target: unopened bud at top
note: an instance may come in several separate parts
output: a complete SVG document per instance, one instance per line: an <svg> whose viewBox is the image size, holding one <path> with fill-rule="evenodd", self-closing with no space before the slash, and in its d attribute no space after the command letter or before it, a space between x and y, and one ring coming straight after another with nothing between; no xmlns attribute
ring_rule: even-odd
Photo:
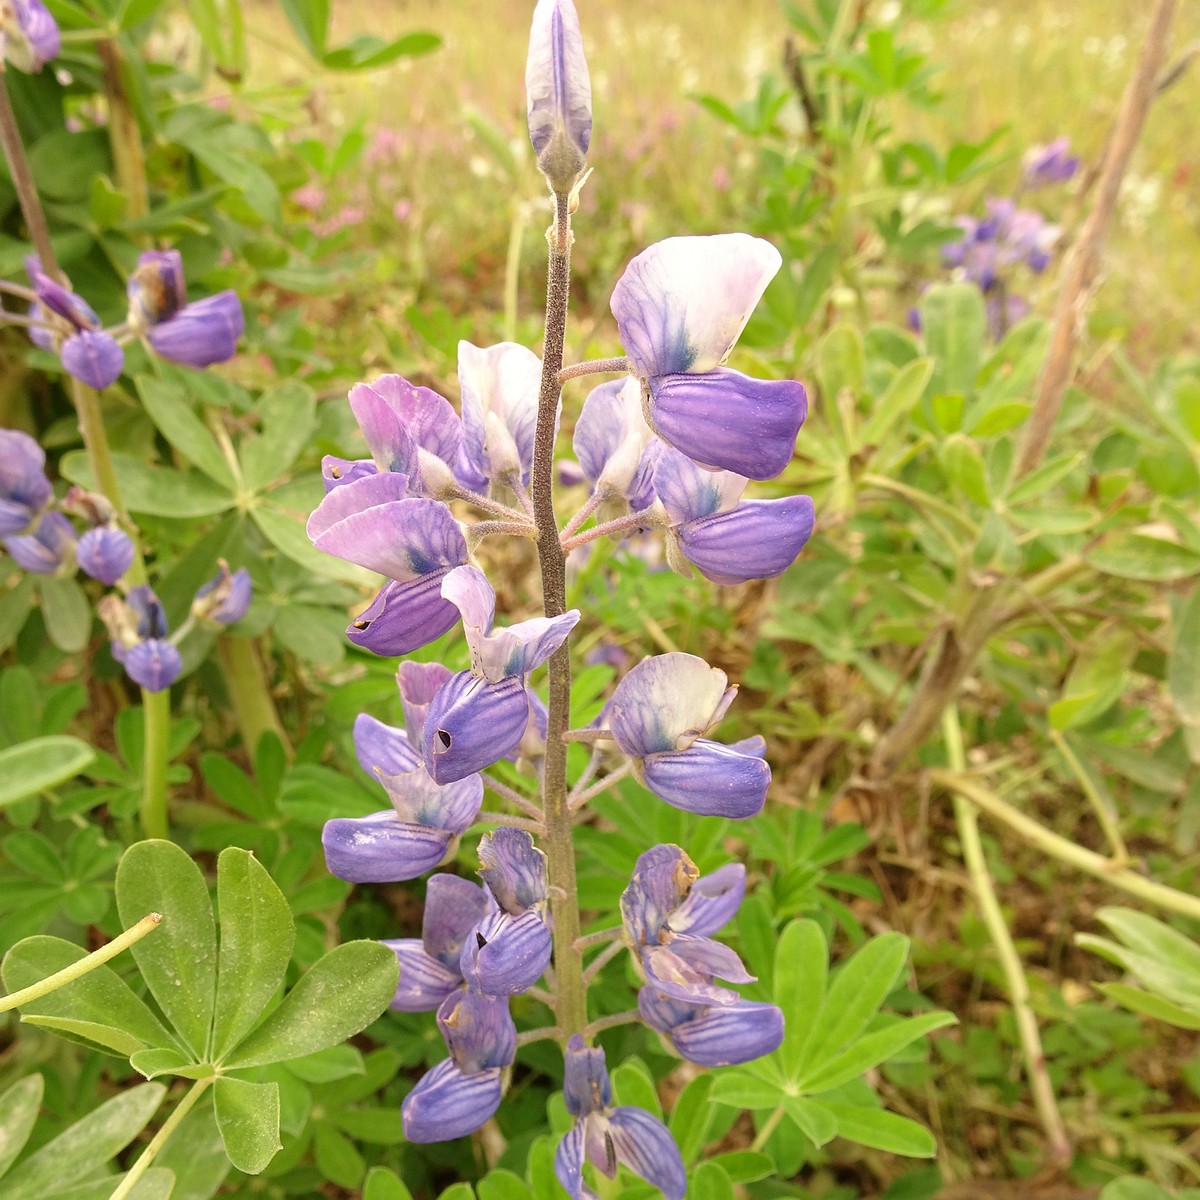
<svg viewBox="0 0 1200 1200"><path fill-rule="evenodd" d="M572 0L539 0L534 12L526 74L528 126L538 165L556 193L569 192L584 167L592 129L591 88L578 17Z"/></svg>

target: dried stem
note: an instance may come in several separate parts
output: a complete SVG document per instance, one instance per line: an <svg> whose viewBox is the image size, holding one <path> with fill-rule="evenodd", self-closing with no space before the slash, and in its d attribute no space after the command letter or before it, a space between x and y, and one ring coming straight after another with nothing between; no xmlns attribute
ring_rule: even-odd
<svg viewBox="0 0 1200 1200"><path fill-rule="evenodd" d="M1018 478L1036 467L1043 457L1071 374L1080 324L1099 267L1101 250L1119 196L1121 184L1155 95L1175 6L1175 0L1158 0L1137 64L1128 83L1099 178L1094 203L1082 227L1065 266L1065 276L1056 307L1051 344L1040 379L1015 470Z"/></svg>

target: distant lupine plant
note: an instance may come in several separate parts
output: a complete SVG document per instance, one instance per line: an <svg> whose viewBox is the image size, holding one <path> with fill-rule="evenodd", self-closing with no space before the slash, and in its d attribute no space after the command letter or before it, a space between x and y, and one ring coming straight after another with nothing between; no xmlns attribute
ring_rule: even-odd
<svg viewBox="0 0 1200 1200"><path fill-rule="evenodd" d="M743 501L747 481L773 478L787 466L806 411L806 389L796 381L753 379L723 365L781 260L773 245L745 234L671 238L637 254L613 289L612 308L625 356L562 368L573 210L583 183L591 126L590 87L578 19L570 0L540 0L534 14L526 81L530 139L554 196L544 357L516 344L458 347L461 413L437 393L392 375L353 387L348 398L372 457L323 461L326 495L307 525L317 548L387 577L382 590L347 632L352 641L382 656L415 651L462 622L471 665L457 674L439 663L401 664L398 680L406 728L393 728L364 713L354 727L358 761L386 792L392 806L368 817L331 820L323 837L329 869L351 883L412 880L439 865L478 818L488 788L525 814L483 813L497 828L479 843L481 887L449 873L430 877L421 938L389 942L401 965L394 1010L435 1013L450 1056L424 1076L402 1105L405 1133L414 1142L442 1141L476 1131L498 1110L518 1042L509 999L533 989L555 1009L557 1025L520 1034L521 1042L552 1037L564 1045L566 1106L576 1120L554 1160L558 1178L573 1197L591 1193L582 1176L586 1161L611 1178L621 1162L677 1199L687 1186L681 1154L661 1120L639 1108L613 1105L603 1050L588 1048L599 1027L588 1019L583 951L625 942L644 980L634 1013L683 1057L703 1066L742 1063L775 1051L784 1036L783 1013L773 1004L749 1002L727 985L752 980L737 954L712 936L736 914L745 888L745 868L734 862L703 877L679 845L648 847L622 896L623 927L581 940L571 826L590 798L630 774L660 800L688 812L739 819L760 813L772 778L761 736L730 744L710 738L736 696L723 672L684 652L651 656L625 673L593 727L570 731L570 636L582 614L566 609L564 565L568 555L599 537L661 532L671 568L724 584L777 576L791 564L812 532L814 515L809 497ZM496 592L470 555L482 538L508 535L537 541L544 615L506 625L496 623ZM579 477L592 485L588 501L560 527L552 498L562 383L600 371L624 376L593 389L573 425ZM626 760L593 784L602 756L568 788L567 742L611 744ZM524 797L484 774L498 761L520 757L536 765L539 796ZM548 703L529 687L530 674L549 666ZM550 992L537 986L552 967Z"/></svg>

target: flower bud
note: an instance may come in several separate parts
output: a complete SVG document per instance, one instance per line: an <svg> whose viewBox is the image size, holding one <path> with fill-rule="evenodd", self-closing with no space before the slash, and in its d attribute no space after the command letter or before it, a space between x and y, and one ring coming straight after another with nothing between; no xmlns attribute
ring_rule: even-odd
<svg viewBox="0 0 1200 1200"><path fill-rule="evenodd" d="M533 18L526 72L528 127L538 166L556 193L569 192L584 167L592 129L590 82L578 17L572 0L539 0Z"/></svg>
<svg viewBox="0 0 1200 1200"><path fill-rule="evenodd" d="M119 377L124 365L124 354L122 348L109 334L85 330L70 336L63 344L61 352L62 365L68 373L88 386L98 390L108 387Z"/></svg>
<svg viewBox="0 0 1200 1200"><path fill-rule="evenodd" d="M246 615L252 596L252 584L249 574L244 567L232 573L224 560L220 560L218 574L198 590L192 603L191 612L198 622L211 628L219 628L233 625Z"/></svg>
<svg viewBox="0 0 1200 1200"><path fill-rule="evenodd" d="M134 546L128 535L116 526L105 525L86 531L80 538L77 549L77 563L86 574L108 586L114 585L129 568L134 558Z"/></svg>

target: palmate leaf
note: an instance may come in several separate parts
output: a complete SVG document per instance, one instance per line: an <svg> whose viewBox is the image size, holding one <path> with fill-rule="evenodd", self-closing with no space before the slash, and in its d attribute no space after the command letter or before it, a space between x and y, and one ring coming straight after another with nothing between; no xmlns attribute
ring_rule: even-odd
<svg viewBox="0 0 1200 1200"><path fill-rule="evenodd" d="M73 777L89 765L96 755L88 745L77 738L64 735L57 735L33 739L0 751L0 808L58 785Z"/></svg>
<svg viewBox="0 0 1200 1200"><path fill-rule="evenodd" d="M236 1168L250 1174L257 1174L264 1170L281 1146L279 1086L273 1082L259 1083L224 1077L217 1080L214 1086L214 1106L217 1123L229 1159Z"/></svg>
<svg viewBox="0 0 1200 1200"><path fill-rule="evenodd" d="M43 1077L37 1073L26 1076L0 1095L0 1176L3 1176L25 1144L37 1119L44 1087Z"/></svg>

